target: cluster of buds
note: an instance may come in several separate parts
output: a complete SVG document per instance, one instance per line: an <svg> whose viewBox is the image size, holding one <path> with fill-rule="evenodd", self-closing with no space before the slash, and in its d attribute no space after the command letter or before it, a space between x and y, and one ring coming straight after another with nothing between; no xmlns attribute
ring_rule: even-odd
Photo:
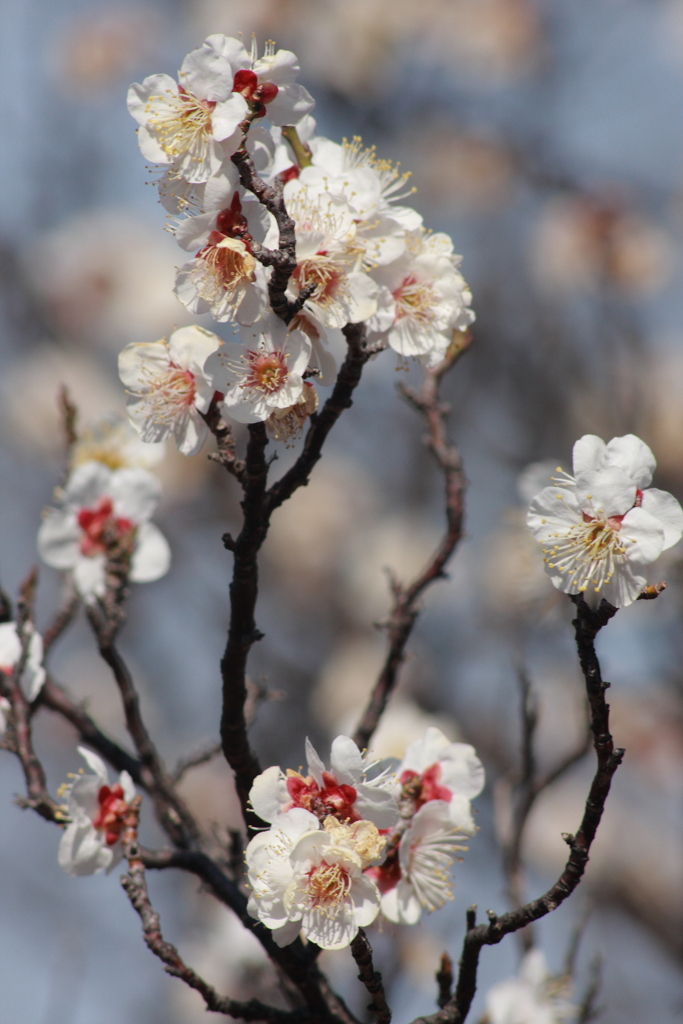
<svg viewBox="0 0 683 1024"><path fill-rule="evenodd" d="M334 382L346 324L364 323L371 343L432 366L442 360L454 334L472 323L471 295L458 269L460 261L448 236L427 232L417 211L405 205L408 176L356 140L339 144L316 134L312 98L296 80L299 68L296 56L269 43L260 58L254 41L249 52L239 39L214 34L184 59L177 80L156 74L130 87L127 106L138 123L138 140L143 155L164 171L157 182L161 201L172 216L172 230L179 245L193 256L177 269L175 293L189 311L232 323L241 340L238 345L196 327L184 328L159 342L128 346L120 356L120 375L129 391L129 418L145 440L156 441L173 434L182 453L195 454L207 433L203 417L214 398L227 418L242 423L265 422L272 438L288 442L299 435L307 418L319 405L315 387ZM242 182L233 158L238 151L249 158L262 186L282 185L286 211L295 224L296 262L285 296L302 308L287 326L271 312L268 289L280 231L273 215Z"/></svg>
<svg viewBox="0 0 683 1024"><path fill-rule="evenodd" d="M339 949L351 944L359 929L372 923L380 913L391 922L415 924L424 910L434 911L451 898L449 872L455 852L465 850L462 841L476 832L469 801L483 789L484 770L471 745L449 742L439 730L431 726L424 737L410 745L398 770L367 776L374 767L347 736L338 736L333 743L328 770L307 739L307 775L273 766L256 778L249 798L256 813L271 826L248 843L246 856L251 893L249 912L271 929L278 945L291 943L300 932L324 949Z"/></svg>

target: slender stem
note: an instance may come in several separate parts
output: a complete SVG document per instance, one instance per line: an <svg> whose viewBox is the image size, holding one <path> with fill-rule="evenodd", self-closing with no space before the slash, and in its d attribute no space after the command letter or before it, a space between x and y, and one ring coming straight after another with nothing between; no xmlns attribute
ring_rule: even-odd
<svg viewBox="0 0 683 1024"><path fill-rule="evenodd" d="M397 582L393 582L394 603L386 626L388 641L385 662L371 694L368 704L353 737L360 748L367 747L396 684L400 667L405 657L405 648L419 613L419 600L427 587L436 580L445 576L445 567L462 535L465 479L460 458L456 448L447 440L445 419L448 410L439 402L439 389L442 378L466 350L470 343L470 334L465 334L456 339L441 364L432 369L426 370L422 389L420 393L404 388L402 393L425 418L428 428L426 444L444 475L445 489L446 529L441 541L424 570L406 588Z"/></svg>
<svg viewBox="0 0 683 1024"><path fill-rule="evenodd" d="M390 1024L392 1013L387 1003L381 976L374 968L372 956L372 949L363 929L359 929L358 933L351 943L351 952L359 970L359 978L363 983L371 997L371 1003L367 1006L374 1016L376 1024Z"/></svg>
<svg viewBox="0 0 683 1024"><path fill-rule="evenodd" d="M487 924L476 925L473 907L468 912L468 929L464 940L455 994L446 1006L435 1014L417 1019L413 1024L464 1024L476 991L478 962L482 946L498 944L507 934L515 932L555 910L578 886L588 861L590 849L602 816L613 777L624 756L624 749L615 749L609 727L609 706L605 699L605 692L609 684L603 681L594 645L596 634L616 613L616 609L603 600L598 611L591 610L580 595L570 597L577 609L577 616L573 623L579 659L584 676L591 713L591 727L597 759L596 771L592 781L580 827L576 835L566 834L564 838L571 851L564 869L556 883L542 896L499 917L493 915Z"/></svg>

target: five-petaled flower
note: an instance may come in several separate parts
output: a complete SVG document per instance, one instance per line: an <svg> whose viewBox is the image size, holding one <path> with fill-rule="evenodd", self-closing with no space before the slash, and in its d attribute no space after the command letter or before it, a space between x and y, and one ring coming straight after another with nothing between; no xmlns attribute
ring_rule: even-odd
<svg viewBox="0 0 683 1024"><path fill-rule="evenodd" d="M385 842L374 825L366 820L344 825L334 817L327 817L321 830L318 817L301 807L296 807L275 817L271 828L253 838L246 849L248 876L252 892L248 905L249 914L258 918L270 929L277 944L283 946L293 942L300 930L310 940L324 949L339 949L348 946L360 928L371 924L380 910L380 893L373 881L362 871L381 856Z"/></svg>
<svg viewBox="0 0 683 1024"><path fill-rule="evenodd" d="M215 391L223 393L222 412L237 422L252 423L267 420L274 411L287 409L301 400L304 389L304 377L311 355L311 345L306 335L299 329L288 331L283 322L272 314L250 327L241 327L240 334L243 344L236 352L229 343L207 358L204 369Z"/></svg>
<svg viewBox="0 0 683 1024"><path fill-rule="evenodd" d="M484 768L471 745L457 742L450 742L438 728L430 726L423 737L410 744L397 771L398 786L396 796L403 806L408 805L408 810L414 813L431 801L444 801L449 808L453 822L462 828L470 818L470 800L479 794L483 788L485 779Z"/></svg>
<svg viewBox="0 0 683 1024"><path fill-rule="evenodd" d="M66 809L70 821L63 834L58 853L58 863L68 874L78 876L105 871L109 873L120 860L123 854L121 835L135 792L131 776L125 771L121 772L118 782L110 786L107 770L98 754L79 746L78 750L93 774L79 772L71 782L64 785L60 795L66 796Z"/></svg>
<svg viewBox="0 0 683 1024"><path fill-rule="evenodd" d="M205 360L223 344L216 335L195 325L177 329L169 338L152 343L134 343L125 347L118 357L119 376L128 389L127 412L131 422L145 442L159 442L171 434L175 438L179 451L186 455L196 454L200 449L208 433L208 428L201 414L207 411L214 394L213 388L203 370Z"/></svg>
<svg viewBox="0 0 683 1024"><path fill-rule="evenodd" d="M105 591L105 569L107 558L115 545L131 543L130 577L131 582L151 582L165 575L170 563L170 549L161 532L149 521L159 500L160 486L158 479L141 468L110 469L102 463L92 461L80 465L71 475L64 489L62 508L49 510L38 532L38 549L43 560L54 568L73 571L74 583L81 596L88 600L103 596Z"/></svg>
<svg viewBox="0 0 683 1024"><path fill-rule="evenodd" d="M284 774L278 766L272 766L256 778L249 794L252 806L261 819L272 823L279 814L302 807L322 821L331 816L342 822L354 822L364 819L383 829L391 829L398 822L398 808L395 798L388 789L390 783L384 773L368 781L365 773L373 766L348 736L338 736L332 744L329 771L325 766L310 742L306 739L308 774L304 776L292 770Z"/></svg>
<svg viewBox="0 0 683 1024"><path fill-rule="evenodd" d="M527 523L543 550L545 567L555 587L569 594L582 594L591 607L597 607L603 598L616 608L629 605L637 598L646 582L644 567L657 559L662 551L676 544L683 534L683 510L672 494L653 488L648 488L656 463L650 448L634 434L612 439L607 445L595 435L586 435L576 442L573 451L573 477L559 469L552 486L544 488L531 502Z"/></svg>

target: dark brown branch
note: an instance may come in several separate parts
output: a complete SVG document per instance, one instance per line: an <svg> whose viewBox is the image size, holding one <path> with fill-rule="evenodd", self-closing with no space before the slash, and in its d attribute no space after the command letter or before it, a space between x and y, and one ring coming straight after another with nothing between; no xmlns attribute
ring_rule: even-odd
<svg viewBox="0 0 683 1024"><path fill-rule="evenodd" d="M521 847L528 817L538 797L586 754L590 746L591 734L587 722L584 738L578 746L542 777L537 774L534 745L538 718L538 706L528 675L523 669L518 674L521 702L522 735L521 768L519 780L512 798L514 802L511 833L503 844L503 861L509 899L514 908L522 906L522 866ZM530 927L519 932L523 948L528 951L533 946L533 937Z"/></svg>
<svg viewBox="0 0 683 1024"><path fill-rule="evenodd" d="M246 482L242 506L244 517L242 530L231 546L234 556L233 578L230 587L231 611L227 642L221 665L223 704L221 722L221 738L225 757L235 773L235 783L245 819L248 823L257 824L258 820L248 808L248 796L254 779L262 770L248 740L245 707L247 697L246 676L246 663L252 644L263 637L255 623L255 609L258 592L258 553L267 533L268 518L264 505L268 468L264 452L268 441L264 423L250 424L246 460Z"/></svg>
<svg viewBox="0 0 683 1024"><path fill-rule="evenodd" d="M64 816L59 806L49 795L45 773L33 747L31 731L31 709L19 683L26 665L32 632L32 610L34 593L38 574L34 568L22 585L20 598L17 604L16 630L21 646L21 653L10 677L0 671L0 694L10 702L11 716L3 746L19 758L23 771L28 796L17 797L16 802L20 807L33 809L46 820L63 823Z"/></svg>
<svg viewBox="0 0 683 1024"><path fill-rule="evenodd" d="M234 433L231 426L225 423L221 416L218 404L216 400L212 401L206 414L200 413L217 442L217 453L211 453L208 457L224 466L232 476L236 478L240 484L245 485L246 473L244 462L236 457Z"/></svg>
<svg viewBox="0 0 683 1024"><path fill-rule="evenodd" d="M351 952L359 970L359 980L363 982L372 1000L367 1009L373 1013L376 1024L389 1024L392 1017L391 1011L387 1004L381 976L374 968L372 957L372 949L363 929L359 929L358 933L351 943Z"/></svg>
<svg viewBox="0 0 683 1024"><path fill-rule="evenodd" d="M347 358L341 368L332 394L316 417L312 417L301 454L292 468L268 490L266 490L268 467L264 450L268 442L265 425L260 423L250 425L245 465L245 487L242 505L244 516L243 527L238 537L224 536L224 545L234 553L233 579L230 587L231 611L227 644L221 664L223 687L223 705L221 732L224 753L235 774L236 786L246 821L254 826L260 823L248 806L248 796L254 779L262 769L248 742L245 703L247 698L246 665L251 646L263 636L256 627L255 609L258 592L258 553L267 533L271 513L305 483L319 458L325 439L343 411L351 406L353 392L360 380L363 367L374 351L366 345L364 325L348 325L344 330L348 344Z"/></svg>
<svg viewBox="0 0 683 1024"><path fill-rule="evenodd" d="M394 580L392 586L394 602L387 624L388 646L384 665L372 691L369 702L355 733L354 740L361 749L367 746L377 726L396 683L399 669L405 657L405 647L419 613L419 601L426 588L436 580L445 576L445 567L462 535L463 502L466 483L459 455L454 446L448 442L445 422L448 409L439 402L439 389L442 378L469 346L472 336L468 332L456 336L444 360L435 368L426 370L421 393L403 387L403 394L426 419L428 432L425 442L444 475L445 485L446 531L438 547L424 570L407 587Z"/></svg>
<svg viewBox="0 0 683 1024"><path fill-rule="evenodd" d="M283 948L277 946L269 929L249 915L247 909L247 899L238 887L206 853L194 850L167 850L155 851L143 850L139 855L147 868L162 869L174 867L191 872L201 879L219 900L234 911L244 926L258 938L266 952L298 990L312 1012L316 1024L326 1022L333 1024L357 1024L357 1020L331 988L315 962L315 953L320 951L311 945L305 948L300 939Z"/></svg>
<svg viewBox="0 0 683 1024"><path fill-rule="evenodd" d="M106 643L106 633L103 642L96 619L93 623L101 656L111 668L121 695L126 724L142 764L140 775L152 799L158 820L174 843L182 847L193 847L200 839L198 826L186 805L176 792L170 777L142 719L138 695L128 668L114 645Z"/></svg>
<svg viewBox="0 0 683 1024"><path fill-rule="evenodd" d="M162 937L159 917L151 904L147 887L144 866L137 846L137 829L141 797L137 797L132 803L122 838L129 867L128 873L122 877L121 883L133 907L141 919L144 939L149 949L164 963L167 973L178 978L197 991L205 1001L207 1010L248 1021L262 1021L268 1024L296 1024L310 1019L309 1011L286 1011L271 1007L255 999L244 1002L218 995L215 989L183 962L176 948Z"/></svg>
<svg viewBox="0 0 683 1024"><path fill-rule="evenodd" d="M259 177L245 147L241 148L232 157L240 176L241 184L255 195L261 204L273 215L279 230L279 251L268 251L259 246L254 252L255 257L273 268L268 286L270 305L274 312L287 324L296 313L285 294L292 274L296 268L296 246L295 223L288 213L284 202L282 182L277 178L271 187Z"/></svg>
<svg viewBox="0 0 683 1024"><path fill-rule="evenodd" d="M302 451L295 463L267 492L266 503L268 516L300 487L307 485L311 473L321 454L323 445L330 431L344 411L352 406L353 391L359 384L364 366L377 349L367 345L364 324L349 324L343 330L348 346L346 358L340 370L332 393L318 413L313 415L304 442Z"/></svg>
<svg viewBox="0 0 683 1024"><path fill-rule="evenodd" d="M54 644L69 627L77 613L81 603L80 598L75 587L70 573L64 576L63 590L59 606L52 621L42 634L44 653L45 658Z"/></svg>
<svg viewBox="0 0 683 1024"><path fill-rule="evenodd" d="M176 784L183 778L186 773L193 768L201 765L207 763L222 752L222 742L217 742L199 752L180 760L171 774L172 783Z"/></svg>
<svg viewBox="0 0 683 1024"><path fill-rule="evenodd" d="M454 979L453 974L453 966L451 958L446 951L442 955L439 969L435 975L438 987L437 1005L442 1008L448 1003L452 996L453 984Z"/></svg>
<svg viewBox="0 0 683 1024"><path fill-rule="evenodd" d="M456 992L449 1003L437 1013L417 1020L412 1024L461 1024L465 1021L475 994L479 956L483 946L497 944L508 934L515 932L555 910L578 886L588 861L590 849L600 822L613 777L624 756L623 749L615 749L609 727L609 706L605 699L605 692L609 684L603 681L594 645L596 634L616 613L616 609L603 600L597 611L591 610L580 595L570 596L577 609L577 616L573 623L579 659L584 676L591 715L591 727L597 759L597 767L586 802L580 827L575 836L570 834L564 836L571 853L559 879L544 895L499 917L493 916L488 923L476 926L472 907L468 913L468 927L463 946Z"/></svg>

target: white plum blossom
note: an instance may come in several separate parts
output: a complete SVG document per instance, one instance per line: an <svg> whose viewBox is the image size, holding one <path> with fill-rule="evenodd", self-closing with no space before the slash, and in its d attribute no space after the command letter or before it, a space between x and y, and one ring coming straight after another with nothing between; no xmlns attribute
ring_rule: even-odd
<svg viewBox="0 0 683 1024"><path fill-rule="evenodd" d="M670 493L648 487L656 463L650 448L634 434L612 439L607 445L595 435L586 435L577 441L573 450L573 477L559 469L552 486L544 488L531 502L527 523L543 551L545 568L554 586L568 594L582 594L591 607L597 607L603 598L616 608L630 605L646 585L645 566L655 561L662 552L678 542L683 534L683 509Z"/></svg>
<svg viewBox="0 0 683 1024"><path fill-rule="evenodd" d="M362 322L374 315L377 309L377 285L363 270L364 247L356 241L357 230L354 210L343 198L315 190L309 190L300 180L291 180L285 185L284 194L288 212L295 222L297 264L289 283L287 296L295 301L303 290L312 288L305 305L327 328L340 328L349 323Z"/></svg>
<svg viewBox="0 0 683 1024"><path fill-rule="evenodd" d="M138 123L138 142L143 156L153 163L171 166L173 176L191 183L205 182L238 147L241 137L239 126L249 112L248 100L238 91L234 91L235 68L228 56L217 51L207 39L203 45L186 56L180 69L178 82L166 74L157 74L145 78L142 84L134 83L128 91L128 110Z"/></svg>
<svg viewBox="0 0 683 1024"><path fill-rule="evenodd" d="M452 896L449 872L457 853L468 850L461 842L476 831L468 807L462 807L462 820L455 823L452 808L442 800L431 800L419 809L402 835L397 847L393 848L382 865L369 868L367 872L376 882L382 894L381 907L383 916L396 923L415 924L424 910L431 912L443 906Z"/></svg>
<svg viewBox="0 0 683 1024"><path fill-rule="evenodd" d="M90 601L105 594L105 571L108 546L115 541L124 541L132 535L133 541L130 575L131 582L149 582L164 576L170 564L170 551L166 540L156 526L149 522L160 497L160 485L158 479L139 467L111 470L100 462L87 462L78 467L71 475L64 489L62 508L49 510L38 532L38 552L48 565L61 570L72 570L75 586L83 598Z"/></svg>
<svg viewBox="0 0 683 1024"><path fill-rule="evenodd" d="M374 765L360 751L352 739L342 735L333 740L328 771L307 737L306 742L307 776L289 769L285 775L278 766L270 767L255 779L249 796L254 810L263 821L272 822L280 814L295 808L303 808L321 820L332 816L343 822L355 822L363 819L371 822L380 829L391 829L398 821L399 815L397 801L387 787L392 785L384 773L372 779L367 779L366 774Z"/></svg>
<svg viewBox="0 0 683 1024"><path fill-rule="evenodd" d="M396 352L405 357L416 357L430 367L443 359L455 331L465 330L474 321L474 314L470 307L473 296L458 269L461 257L454 254L452 241L447 235L440 233L431 234L422 229L408 234L406 238L406 253L387 266L380 266L371 274L381 288L378 313L369 323L371 337L385 338Z"/></svg>
<svg viewBox="0 0 683 1024"><path fill-rule="evenodd" d="M298 329L288 331L283 321L272 314L250 328L242 326L240 330L241 346L226 345L209 357L204 368L215 390L224 394L222 412L236 422L251 423L268 420L273 412L287 409L300 401L304 391L304 375L311 356L311 345L306 335Z"/></svg>
<svg viewBox="0 0 683 1024"><path fill-rule="evenodd" d="M58 853L58 863L69 875L82 876L105 871L109 873L121 859L123 852L121 836L129 806L135 795L134 785L128 772L122 770L117 783L110 787L106 766L98 755L84 747L77 747L78 751L92 773L78 773L73 780L62 787L59 796L66 796L66 808L70 821L63 834Z"/></svg>
<svg viewBox="0 0 683 1024"><path fill-rule="evenodd" d="M174 291L178 298L192 313L210 312L214 319L220 322L233 319L242 324L251 324L263 314L267 305L267 275L265 269L254 257L251 244L254 240L269 247L277 244L277 229L271 216L260 203L253 200L242 201L242 196L230 174L224 173L211 179L204 189L202 203L204 212L185 219L175 229L176 238L182 247L196 252L195 257L177 269Z"/></svg>
<svg viewBox="0 0 683 1024"><path fill-rule="evenodd" d="M200 414L208 410L214 391L203 369L205 361L223 343L216 335L195 325L177 329L166 339L151 343L134 343L125 347L118 357L119 377L128 389L127 411L130 421L145 442L159 442L171 435L175 438L179 451L186 455L197 454L208 433L208 427Z"/></svg>
<svg viewBox="0 0 683 1024"><path fill-rule="evenodd" d="M430 726L423 737L410 744L396 773L400 790L397 794L398 799L411 801L417 811L430 801L443 801L449 809L452 822L469 834L474 833L474 824L471 817L470 800L482 791L485 781L484 767L470 744L452 742L436 727Z"/></svg>
<svg viewBox="0 0 683 1024"><path fill-rule="evenodd" d="M237 67L233 86L248 102L252 116L265 116L275 126L296 125L313 109L315 102L306 89L295 81L300 69L295 53L281 49L276 51L274 41L266 42L263 56L259 58L254 36L249 53L238 40L214 34L207 39L218 51L228 54L233 65Z"/></svg>
<svg viewBox="0 0 683 1024"><path fill-rule="evenodd" d="M25 664L18 681L21 689L27 701L31 702L35 700L44 682L46 673L42 665L43 659L43 639L33 628L30 622L25 627L28 639ZM0 672L10 679L22 655L22 644L17 631L16 623L12 622L0 623Z"/></svg>
<svg viewBox="0 0 683 1024"><path fill-rule="evenodd" d="M298 806L289 811L276 816L271 828L251 839L246 851L248 877L252 892L248 905L249 914L258 918L270 929L277 944L283 946L293 942L300 930L311 941L326 949L339 949L348 946L361 927L366 927L374 921L380 909L380 893L372 880L362 871L381 856L385 843L375 825L367 821L344 824L329 816L320 829L318 817Z"/></svg>
<svg viewBox="0 0 683 1024"><path fill-rule="evenodd" d="M508 979L494 986L488 993L486 999L486 1019L489 1024L563 1024L575 1018L576 1009L567 998L567 979L554 979L549 975L542 950L532 948L524 957L517 977Z"/></svg>
<svg viewBox="0 0 683 1024"><path fill-rule="evenodd" d="M128 110L138 123L138 141L142 154L153 163L169 166L168 185L175 178L191 183L205 183L237 149L242 141L244 120L266 116L276 125L295 124L313 108L314 102L304 87L295 81L299 70L296 56L288 50L277 50L270 41L262 57L258 57L255 40L249 53L240 40L214 33L184 59L176 81L168 75L157 74L131 86L128 93Z"/></svg>

